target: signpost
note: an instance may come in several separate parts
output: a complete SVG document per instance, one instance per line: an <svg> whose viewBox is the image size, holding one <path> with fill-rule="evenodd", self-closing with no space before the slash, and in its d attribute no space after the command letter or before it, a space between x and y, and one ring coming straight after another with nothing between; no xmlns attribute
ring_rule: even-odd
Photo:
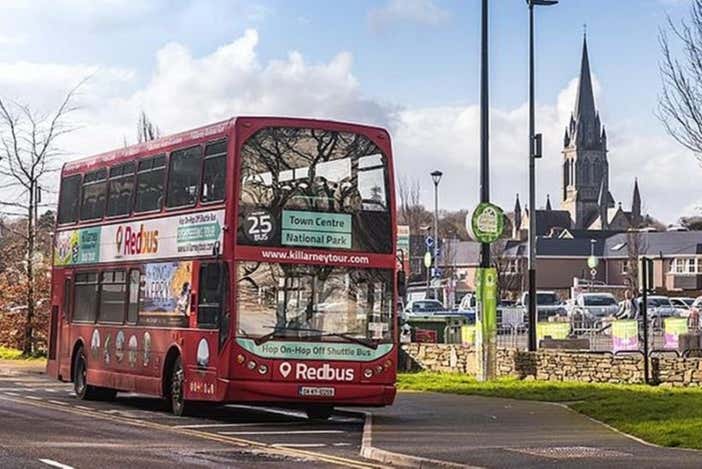
<svg viewBox="0 0 702 469"><path fill-rule="evenodd" d="M476 273L476 330L475 339L477 359L478 379L484 381L496 378L496 340L497 322L496 317L498 300L497 295L497 270L493 267L480 267ZM500 238L504 230L504 215L500 207L487 202L478 205L466 221L467 228L472 238L481 243L491 244Z"/></svg>
<svg viewBox="0 0 702 469"><path fill-rule="evenodd" d="M642 292L643 337L644 358L644 379L645 383L649 383L649 365L648 314L647 300L649 291L653 289L653 263L652 259L643 257L645 258L641 258L641 264L639 270L639 287Z"/></svg>

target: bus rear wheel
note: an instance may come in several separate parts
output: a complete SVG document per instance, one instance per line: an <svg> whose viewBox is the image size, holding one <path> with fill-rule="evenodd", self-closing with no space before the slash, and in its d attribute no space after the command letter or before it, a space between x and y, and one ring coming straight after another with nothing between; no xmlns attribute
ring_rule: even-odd
<svg viewBox="0 0 702 469"><path fill-rule="evenodd" d="M173 364L170 380L169 399L172 413L177 416L183 416L185 412L184 385L185 380L184 377L184 372L181 358L177 357Z"/></svg>
<svg viewBox="0 0 702 469"><path fill-rule="evenodd" d="M74 366L74 391L77 397L82 400L96 400L100 398L100 389L94 386L87 384L87 366L84 352L82 346L78 351Z"/></svg>
<svg viewBox="0 0 702 469"><path fill-rule="evenodd" d="M327 406L323 405L321 406L315 406L306 408L305 411L309 419L318 420L328 420L331 416L334 410L333 406Z"/></svg>

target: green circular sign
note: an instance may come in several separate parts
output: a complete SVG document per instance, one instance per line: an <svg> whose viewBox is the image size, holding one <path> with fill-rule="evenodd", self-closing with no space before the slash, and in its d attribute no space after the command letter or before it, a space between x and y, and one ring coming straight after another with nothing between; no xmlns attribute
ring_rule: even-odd
<svg viewBox="0 0 702 469"><path fill-rule="evenodd" d="M485 202L480 204L474 209L467 222L467 226L469 233L474 240L483 243L492 243L499 239L502 235L504 230L504 214L501 208L496 205Z"/></svg>
<svg viewBox="0 0 702 469"><path fill-rule="evenodd" d="M432 264L432 257L430 252L428 251L427 251L424 256L424 265L426 268L430 268Z"/></svg>
<svg viewBox="0 0 702 469"><path fill-rule="evenodd" d="M589 256L587 260L587 264L590 269L593 269L597 267L599 263L599 259L597 257L593 256Z"/></svg>

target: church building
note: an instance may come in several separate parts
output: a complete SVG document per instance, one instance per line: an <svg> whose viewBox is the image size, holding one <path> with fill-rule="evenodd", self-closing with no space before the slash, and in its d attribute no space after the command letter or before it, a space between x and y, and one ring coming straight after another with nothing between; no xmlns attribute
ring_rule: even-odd
<svg viewBox="0 0 702 469"><path fill-rule="evenodd" d="M595 105L586 38L584 36L582 52L580 74L574 110L566 127L563 140L562 185L560 210L552 209L549 196L545 209L536 210L536 234L542 236L561 236L561 232L572 234L578 231L625 231L631 228L640 228L643 222L638 181L634 181L633 192L630 211L624 211L621 202L616 202L611 192L609 183L610 167L608 159L607 135ZM517 194L513 218L514 238L523 239L529 223L529 207L522 211Z"/></svg>

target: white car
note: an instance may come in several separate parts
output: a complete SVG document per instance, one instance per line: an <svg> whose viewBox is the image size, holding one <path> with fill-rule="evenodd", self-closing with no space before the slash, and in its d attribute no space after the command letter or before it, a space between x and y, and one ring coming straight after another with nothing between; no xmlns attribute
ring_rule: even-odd
<svg viewBox="0 0 702 469"><path fill-rule="evenodd" d="M577 296L574 303L572 311L584 311L592 318L600 319L602 318L616 315L619 310L619 306L614 296L610 293L582 293Z"/></svg>
<svg viewBox="0 0 702 469"><path fill-rule="evenodd" d="M676 308L680 317L689 317L693 305L696 300L694 298L684 297L671 297L670 300L671 304Z"/></svg>

